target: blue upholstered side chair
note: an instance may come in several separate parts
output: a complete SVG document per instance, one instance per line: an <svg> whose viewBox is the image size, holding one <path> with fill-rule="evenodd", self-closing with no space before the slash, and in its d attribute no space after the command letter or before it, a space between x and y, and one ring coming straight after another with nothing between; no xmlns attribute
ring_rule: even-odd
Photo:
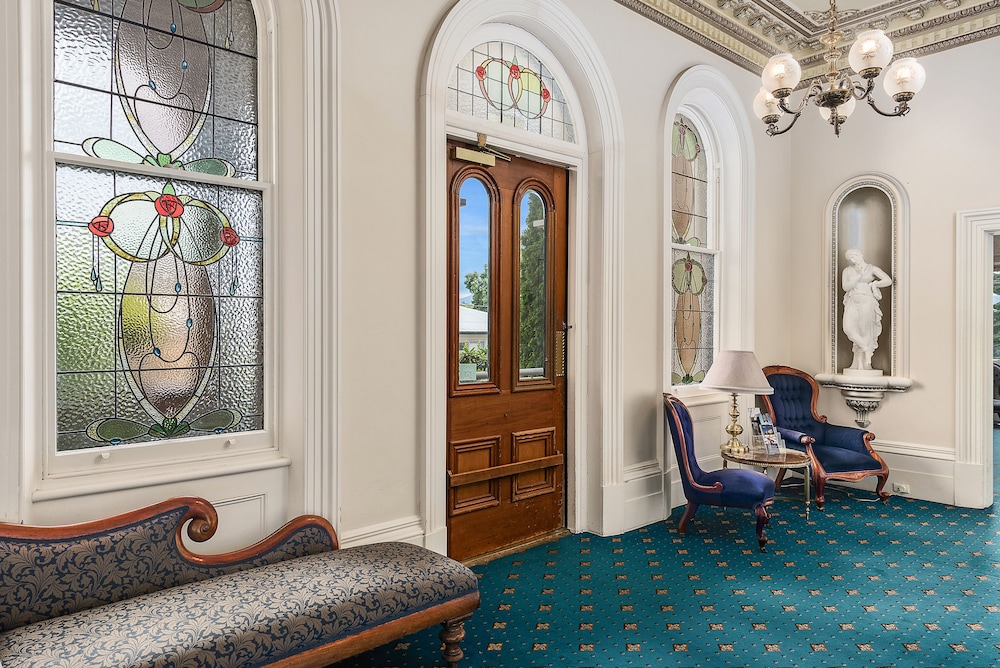
<svg viewBox="0 0 1000 668"><path fill-rule="evenodd" d="M876 494L886 504L889 494L883 490L889 475L888 466L870 445L876 436L871 432L854 427L829 424L826 416L818 415L816 408L819 389L816 380L805 372L788 366L775 365L764 367L763 371L774 391L772 395L761 395L776 427L789 447L806 452L812 460L812 476L817 508L823 510L825 485L828 480L857 481L870 476L877 476ZM780 486L784 468L775 483Z"/></svg>
<svg viewBox="0 0 1000 668"><path fill-rule="evenodd" d="M766 551L766 539L764 529L770 520L769 507L773 504L775 485L769 477L757 471L737 469L722 469L704 473L695 457L692 422L688 409L675 395L663 393L665 412L681 478L683 490L688 503L678 526L678 533L683 536L690 521L700 505L751 509L757 517L756 530L759 547L762 552Z"/></svg>

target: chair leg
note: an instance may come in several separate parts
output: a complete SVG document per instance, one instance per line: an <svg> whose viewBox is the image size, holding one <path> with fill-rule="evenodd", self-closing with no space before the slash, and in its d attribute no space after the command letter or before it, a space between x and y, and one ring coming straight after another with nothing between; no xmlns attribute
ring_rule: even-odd
<svg viewBox="0 0 1000 668"><path fill-rule="evenodd" d="M786 469L782 468L778 470L777 475L775 479L775 490L779 490L781 487L785 473L786 473Z"/></svg>
<svg viewBox="0 0 1000 668"><path fill-rule="evenodd" d="M443 622L439 637L443 645L442 650L442 656L449 668L457 668L460 660L465 656L460 646L460 642L465 638L464 621L472 616L469 614L461 617Z"/></svg>
<svg viewBox="0 0 1000 668"><path fill-rule="evenodd" d="M765 506L762 504L755 507L754 511L757 518L756 531L759 547L761 552L766 552L767 539L764 530L765 526L769 525L770 516Z"/></svg>
<svg viewBox="0 0 1000 668"><path fill-rule="evenodd" d="M878 483L876 489L876 493L878 497L882 500L883 504L888 504L889 493L884 491L883 489L887 482L888 475L877 475Z"/></svg>
<svg viewBox="0 0 1000 668"><path fill-rule="evenodd" d="M813 479L814 487L815 501L818 510L823 511L825 498L824 499L825 478L819 477Z"/></svg>
<svg viewBox="0 0 1000 668"><path fill-rule="evenodd" d="M692 519L700 505L692 501L689 501L682 517L678 525L678 532L682 537L685 534L688 522Z"/></svg>

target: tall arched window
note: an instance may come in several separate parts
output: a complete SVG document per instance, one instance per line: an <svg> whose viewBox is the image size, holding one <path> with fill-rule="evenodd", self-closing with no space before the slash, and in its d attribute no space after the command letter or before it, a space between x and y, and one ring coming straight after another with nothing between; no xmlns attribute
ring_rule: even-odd
<svg viewBox="0 0 1000 668"><path fill-rule="evenodd" d="M55 242L54 403L55 453L185 440L195 436L227 437L265 429L265 214L269 192L259 173L257 25L251 0L56 0L53 4L52 162Z"/></svg>
<svg viewBox="0 0 1000 668"><path fill-rule="evenodd" d="M697 385L711 365L717 349L753 349L754 295L754 162L752 133L741 96L721 72L706 66L695 66L684 72L673 86L667 108L665 139L665 201L670 210L665 212L665 313L664 369L667 386Z"/></svg>
<svg viewBox="0 0 1000 668"><path fill-rule="evenodd" d="M714 199L716 192L714 161L710 157L696 124L684 114L677 114L673 123L670 160L671 172L671 253L670 277L674 295L673 314L673 357L671 383L677 385L700 383L714 359L716 313L715 297L717 240Z"/></svg>

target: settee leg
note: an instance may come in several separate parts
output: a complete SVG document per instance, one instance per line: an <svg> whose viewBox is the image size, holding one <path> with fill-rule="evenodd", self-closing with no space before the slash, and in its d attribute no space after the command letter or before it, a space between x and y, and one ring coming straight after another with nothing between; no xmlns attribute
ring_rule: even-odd
<svg viewBox="0 0 1000 668"><path fill-rule="evenodd" d="M457 668L459 661L465 656L459 644L465 638L464 622L471 617L471 614L443 622L439 637L443 644L442 655L448 668Z"/></svg>

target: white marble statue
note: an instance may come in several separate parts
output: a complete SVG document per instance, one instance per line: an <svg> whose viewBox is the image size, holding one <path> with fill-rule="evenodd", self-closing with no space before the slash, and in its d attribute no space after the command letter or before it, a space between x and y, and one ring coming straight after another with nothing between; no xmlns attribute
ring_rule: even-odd
<svg viewBox="0 0 1000 668"><path fill-rule="evenodd" d="M855 247L845 251L845 257L849 263L842 272L842 286L845 292L844 296L843 331L853 344L853 362L850 369L859 370L872 370L871 361L882 330L882 314L879 304L881 297L881 288L891 286L892 278L878 267L865 262L862 252Z"/></svg>

